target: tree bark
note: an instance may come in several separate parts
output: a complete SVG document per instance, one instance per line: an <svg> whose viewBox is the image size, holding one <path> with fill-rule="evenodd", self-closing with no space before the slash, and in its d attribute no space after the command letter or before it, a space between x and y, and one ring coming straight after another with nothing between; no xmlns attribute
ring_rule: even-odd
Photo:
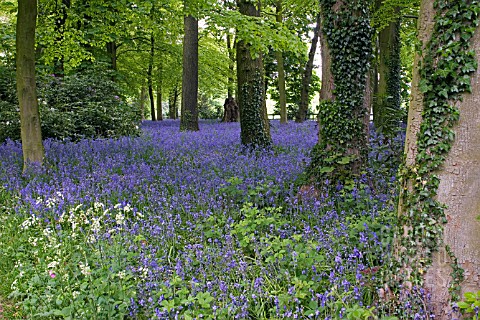
<svg viewBox="0 0 480 320"><path fill-rule="evenodd" d="M477 292L480 287L480 231L479 211L480 207L480 138L480 74L478 67L471 79L472 93L463 94L463 99L455 103L461 117L453 128L455 139L443 164L435 173L440 182L435 200L446 206L444 211L446 219L437 249L432 255L431 262L424 275L424 287L431 296L430 302L436 319L451 319L451 295L448 289L454 281L452 276L455 265L464 270L464 279L459 283L461 296L466 292ZM416 170L419 151L417 141L423 120L424 97L419 87L421 79L419 70L423 63L424 57L417 53L415 59L412 86L412 99L410 104L405 149L406 158L405 162L406 172ZM432 2L424 0L421 3L418 32L423 49L432 35L435 25L434 17L436 13ZM409 266L402 265L408 271L414 269L420 259L425 259L426 252L419 247ZM480 27L477 26L472 42L477 61L480 61ZM403 223L397 236L401 239L406 238L415 226ZM400 216L407 216L409 209L400 196L398 211ZM403 192L412 192L415 181L407 176L405 180ZM405 249L396 240L396 251L398 256Z"/></svg>
<svg viewBox="0 0 480 320"><path fill-rule="evenodd" d="M316 23L310 49L307 63L305 67L302 82L302 86L300 102L298 110L295 121L298 122L304 122L307 118L309 103L309 96L310 86L312 75L314 63L314 58L317 47L320 34L321 26L321 15L319 12L316 18Z"/></svg>
<svg viewBox="0 0 480 320"><path fill-rule="evenodd" d="M22 147L24 163L24 172L30 163L43 163L44 151L42 140L40 120L37 96L36 92L35 71L35 35L37 12L37 4L36 0L19 0L16 30L16 65L17 71L16 75L17 81L17 92L20 110L21 132Z"/></svg>
<svg viewBox="0 0 480 320"><path fill-rule="evenodd" d="M110 66L113 71L116 71L117 69L117 46L115 41L111 41L106 43L107 54L110 59Z"/></svg>
<svg viewBox="0 0 480 320"><path fill-rule="evenodd" d="M145 120L145 106L146 92L146 88L144 84L142 84L140 93L139 102L139 106L141 114L141 117L142 121Z"/></svg>
<svg viewBox="0 0 480 320"><path fill-rule="evenodd" d="M252 57L249 44L243 40L237 42L237 72L238 102L240 113L241 139L243 145L251 147L268 147L272 142L269 132L269 125L266 116L266 108L264 108L264 75L262 55L259 53L257 58ZM260 11L251 1L245 0L236 0L240 13L247 16L256 17L260 17Z"/></svg>
<svg viewBox="0 0 480 320"><path fill-rule="evenodd" d="M57 11L58 18L55 21L56 44L61 47L63 44L65 29L65 24L68 17L67 11L71 5L71 0L62 0L60 4L60 8L59 12ZM54 74L58 77L63 77L64 73L64 57L62 53L59 57L55 57L54 62Z"/></svg>
<svg viewBox="0 0 480 320"><path fill-rule="evenodd" d="M199 131L198 116L198 22L196 18L190 15L186 15L184 18L184 31L183 54L182 92L182 101L180 130ZM190 0L184 0L188 2Z"/></svg>
<svg viewBox="0 0 480 320"><path fill-rule="evenodd" d="M287 123L287 119L286 96L285 73L283 55L281 51L276 51L275 56L277 61L278 79L279 100L280 108L280 123L283 124ZM283 22L283 15L282 0L278 0L276 3L276 20L279 24Z"/></svg>
<svg viewBox="0 0 480 320"><path fill-rule="evenodd" d="M150 46L151 44L149 62L147 74L148 89L150 104L151 121L156 121L155 105L155 101L153 91L153 71L154 49L154 36L152 32L150 39Z"/></svg>
<svg viewBox="0 0 480 320"><path fill-rule="evenodd" d="M233 98L234 94L234 90L235 86L234 81L235 69L234 71L235 64L235 60L234 45L232 45L232 41L231 36L228 32L226 38L229 61L229 63L228 70L229 68L228 78L227 95L227 99ZM234 39L233 42L234 44Z"/></svg>
<svg viewBox="0 0 480 320"><path fill-rule="evenodd" d="M374 122L376 128L383 132L388 130L392 125L393 118L392 110L396 110L400 109L400 21L398 20L391 23L385 28L379 32L378 39L378 82L375 102L373 110Z"/></svg>
<svg viewBox="0 0 480 320"><path fill-rule="evenodd" d="M159 82L157 84L157 96L156 94L157 102L157 120L161 121L163 120L162 103L162 88L161 83L159 78Z"/></svg>
<svg viewBox="0 0 480 320"><path fill-rule="evenodd" d="M452 262L445 250L448 245L457 259L458 264L464 271L464 279L460 284L460 297L466 292L477 292L480 287L480 167L480 73L478 67L472 78L472 94L465 94L463 100L457 104L460 114L459 122L454 129L455 133L455 140L442 168L438 174L440 181L437 198L440 203L446 204L445 214L448 222L444 227L443 242L438 251L433 254L433 263L427 272L425 282L426 289L432 294L432 303L438 319L446 319L451 311L450 296L448 288L452 281ZM478 26L473 41L477 61L480 61L480 29Z"/></svg>

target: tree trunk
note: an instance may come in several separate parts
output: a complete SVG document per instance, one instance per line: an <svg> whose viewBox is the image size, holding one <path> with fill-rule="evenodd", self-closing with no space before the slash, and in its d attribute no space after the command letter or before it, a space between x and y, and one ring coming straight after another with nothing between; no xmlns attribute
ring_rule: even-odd
<svg viewBox="0 0 480 320"><path fill-rule="evenodd" d="M110 59L110 66L111 70L116 71L117 69L117 46L115 41L110 41L112 42L107 42L106 46L107 50L107 54Z"/></svg>
<svg viewBox="0 0 480 320"><path fill-rule="evenodd" d="M36 0L19 0L16 30L16 66L17 92L20 110L22 148L24 163L24 172L30 163L36 163L43 164L44 150L42 140L38 102L36 93L35 70L35 35L37 12L37 4Z"/></svg>
<svg viewBox="0 0 480 320"><path fill-rule="evenodd" d="M142 121L145 120L145 106L146 92L146 88L144 84L142 84L140 93L139 102L139 106L141 114L141 117Z"/></svg>
<svg viewBox="0 0 480 320"><path fill-rule="evenodd" d="M70 8L71 2L70 0L62 0L60 6L60 12L57 11L58 18L55 21L56 45L62 48L64 39L65 29L65 24L68 17L67 10ZM59 58L57 55L54 60L54 74L58 77L63 77L64 73L64 57L61 53Z"/></svg>
<svg viewBox="0 0 480 320"><path fill-rule="evenodd" d="M314 34L312 40L307 63L305 67L302 81L302 85L300 102L298 110L295 121L298 122L304 122L307 118L309 103L309 96L310 86L312 75L314 63L314 59L319 37L320 35L321 15L319 12L316 19L316 25L314 30Z"/></svg>
<svg viewBox="0 0 480 320"><path fill-rule="evenodd" d="M319 139L317 144L311 152L311 162L305 173L312 183L321 184L328 180L330 186L347 183L351 184L355 177L359 176L366 163L368 152L367 128L366 124L369 112L365 105L370 102L366 93L368 89L368 73L370 69L372 28L370 27L369 2L355 2L355 4L339 0L334 2L322 1L321 16L322 78L321 98L319 112ZM355 36L344 37L347 33Z"/></svg>
<svg viewBox="0 0 480 320"><path fill-rule="evenodd" d="M320 31L319 36L321 47L322 74L320 94L320 101L329 101L334 100L334 96L333 92L334 88L334 81L332 71L331 72L332 59L328 45L327 39L322 30L321 23L320 25Z"/></svg>
<svg viewBox="0 0 480 320"><path fill-rule="evenodd" d="M150 39L150 45L151 43L149 62L147 74L148 89L150 104L151 121L156 121L155 105L155 101L153 91L153 75L152 77L153 71L154 49L154 36L152 32Z"/></svg>
<svg viewBox="0 0 480 320"><path fill-rule="evenodd" d="M268 119L266 119L266 110L264 107L264 75L262 54L258 54L258 57L253 58L250 51L250 45L242 39L237 44L237 74L238 98L238 102L240 113L241 139L243 145L254 147L268 147L272 142L268 127ZM240 13L247 16L260 16L260 12L253 3L247 0L236 0Z"/></svg>
<svg viewBox="0 0 480 320"><path fill-rule="evenodd" d="M186 15L184 18L184 30L183 55L182 91L182 101L180 130L199 131L198 116L198 22L196 18L190 15ZM184 0L188 2L189 0Z"/></svg>
<svg viewBox="0 0 480 320"><path fill-rule="evenodd" d="M410 255L402 260L402 273L413 283L412 274L420 268L425 268L426 272L421 275L424 287L431 296L430 302L436 319L444 320L452 318L451 309L452 296L450 290L458 286L460 295L466 292L477 292L480 286L480 223L478 219L480 207L480 127L480 73L476 65L476 72L471 73L472 93L463 93L460 100L450 99L445 103L457 106L460 116L453 128L454 142L447 142L452 148L441 155L445 160L436 166L429 167L435 160L429 160L424 156L436 156L436 149L424 143L433 134L436 138L436 133L424 130L431 127L440 132L455 120L433 121L436 111L432 112L431 89L424 95L420 89L421 83L433 73L420 74L420 67L433 66L435 72L437 65L418 54L415 58L412 86L412 98L409 109L407 133L405 148L406 158L403 173L403 187L398 208L400 221L395 250L398 257L410 252ZM422 0L421 4L418 33L423 55L432 53L424 48L431 38L441 40L442 33L438 34L435 25L436 10L431 1ZM471 40L477 61L480 60L480 27L477 26L474 36ZM434 248L425 247L425 243L431 243L429 223L437 227ZM442 59L456 61L455 51L442 51ZM438 188L433 196L419 196L420 192L430 191L433 182ZM458 81L454 77L444 76L435 78L441 85L443 81ZM455 110L448 109L450 113L445 114L446 119L455 119ZM455 12L455 17L464 17L464 12ZM452 40L453 45L461 41L460 36ZM439 209L438 205L445 205L445 209ZM408 243L414 244L412 248L407 247ZM420 206L415 199L421 199ZM464 79L464 75L459 75L460 79ZM467 62L459 67L464 68ZM433 61L438 61L436 55ZM460 49L460 53L467 50ZM463 276L459 273L463 269ZM417 221L420 216L423 220Z"/></svg>
<svg viewBox="0 0 480 320"><path fill-rule="evenodd" d="M158 68L157 90L157 119L160 121L164 120L163 119L163 110L162 103L163 97L162 93L163 77L163 64L160 58L160 62Z"/></svg>
<svg viewBox="0 0 480 320"><path fill-rule="evenodd" d="M175 104L175 95L176 87L174 90L172 89L169 94L169 103L168 101L169 107L169 118L172 119L176 119Z"/></svg>
<svg viewBox="0 0 480 320"><path fill-rule="evenodd" d="M378 39L378 83L373 113L375 127L381 131L389 134L398 122L395 118L395 111L400 109L400 28L400 21L398 20L391 23L385 28L379 32Z"/></svg>
<svg viewBox="0 0 480 320"><path fill-rule="evenodd" d="M157 96L156 94L157 102L157 120L161 121L163 120L162 99L162 89L160 80L159 78L159 82L157 84Z"/></svg>
<svg viewBox="0 0 480 320"><path fill-rule="evenodd" d="M283 55L281 51L276 51L275 56L277 61L278 79L279 100L280 108L280 123L283 124L287 123L286 93L285 75ZM279 23L283 23L283 16L282 0L278 0L276 3L276 21Z"/></svg>
<svg viewBox="0 0 480 320"><path fill-rule="evenodd" d="M178 85L174 85L176 86L170 91L169 98L169 118L172 119L178 119L178 100L179 94L178 89Z"/></svg>
<svg viewBox="0 0 480 320"><path fill-rule="evenodd" d="M231 36L228 32L226 37L228 54L229 59L229 63L228 70L229 68L228 78L227 95L227 99L233 98L234 93L233 93L235 85L234 82L234 78L235 72L234 68L235 64L235 58L234 49L232 45L232 41Z"/></svg>

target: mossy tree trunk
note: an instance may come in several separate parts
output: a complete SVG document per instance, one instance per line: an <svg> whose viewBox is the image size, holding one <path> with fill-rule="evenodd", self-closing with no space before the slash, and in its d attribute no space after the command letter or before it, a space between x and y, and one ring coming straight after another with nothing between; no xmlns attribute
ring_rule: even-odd
<svg viewBox="0 0 480 320"><path fill-rule="evenodd" d="M144 120L145 120L145 108L146 92L146 88L144 84L142 84L140 92L139 101L139 107L141 115L141 119Z"/></svg>
<svg viewBox="0 0 480 320"><path fill-rule="evenodd" d="M37 12L37 4L36 0L19 0L16 30L16 66L17 70L16 74L17 88L17 92L20 110L21 132L22 147L24 163L24 172L30 163L43 163L44 151L42 140L40 120L37 96L36 92L35 71L35 35Z"/></svg>
<svg viewBox="0 0 480 320"><path fill-rule="evenodd" d="M420 283L431 296L430 302L436 319L452 319L451 303L467 292L477 292L480 286L480 222L478 217L480 208L480 103L480 70L473 60L480 61L480 28L477 21L464 18L471 17L478 4L463 2L452 9L442 1L435 9L432 2L423 0L421 4L418 33L422 48L421 54L416 54L412 85L412 97L409 110L405 150L406 160L401 172L402 190L398 209L400 223L394 248L402 270L397 273L405 283ZM447 34L456 34L449 29L456 25L460 26L457 37L449 38ZM450 24L438 23L439 17L452 20ZM463 28L470 30L471 40Z"/></svg>
<svg viewBox="0 0 480 320"><path fill-rule="evenodd" d="M237 42L237 74L238 96L238 102L240 114L241 138L242 144L252 147L266 147L272 144L266 110L264 107L264 75L262 55L259 53L257 57L252 57L249 44L242 40ZM244 15L256 17L260 16L260 12L254 3L248 0L236 0L240 13Z"/></svg>
<svg viewBox="0 0 480 320"><path fill-rule="evenodd" d="M305 65L302 81L301 97L295 121L298 122L302 122L306 120L308 115L309 101L309 97L311 81L313 71L315 54L318 44L320 34L321 16L319 12L316 18L316 23L310 49L308 58L306 66Z"/></svg>
<svg viewBox="0 0 480 320"><path fill-rule="evenodd" d="M180 129L190 131L199 131L198 116L198 22L196 18L189 13L184 16L184 30L183 53L182 93L181 121L180 125ZM196 0L184 0L185 6L188 11L194 10Z"/></svg>

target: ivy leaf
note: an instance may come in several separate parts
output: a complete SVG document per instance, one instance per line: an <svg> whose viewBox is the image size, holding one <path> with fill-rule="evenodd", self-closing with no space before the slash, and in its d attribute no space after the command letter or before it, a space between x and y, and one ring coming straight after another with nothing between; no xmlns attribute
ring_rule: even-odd
<svg viewBox="0 0 480 320"><path fill-rule="evenodd" d="M320 169L320 173L330 173L334 171L334 167L323 167Z"/></svg>
<svg viewBox="0 0 480 320"><path fill-rule="evenodd" d="M422 79L419 84L419 88L422 93L425 93L432 89L432 86L430 85L428 85L428 83L426 79Z"/></svg>

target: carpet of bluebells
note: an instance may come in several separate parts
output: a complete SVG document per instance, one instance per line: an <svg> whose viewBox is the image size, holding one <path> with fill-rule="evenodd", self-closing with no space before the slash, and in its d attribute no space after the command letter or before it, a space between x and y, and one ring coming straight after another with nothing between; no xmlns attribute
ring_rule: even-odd
<svg viewBox="0 0 480 320"><path fill-rule="evenodd" d="M364 319L379 314L377 291L381 271L390 254L392 233L391 220L396 195L395 174L402 137L386 146L381 137L372 137L369 167L355 187L334 186L335 192L316 192L316 197L299 193L297 179L309 162L309 152L318 139L315 122L282 125L274 121L271 128L274 146L270 151L245 151L240 144L239 123L201 122L200 132L179 132L179 122L168 121L144 123L141 137L70 142L45 141L46 164L22 174L21 144L10 141L0 146L0 250L3 257L0 266L11 300L18 303L18 316L27 318L104 319L297 319ZM410 317L421 319L425 315L417 314ZM403 313L408 313L409 306L405 304Z"/></svg>

